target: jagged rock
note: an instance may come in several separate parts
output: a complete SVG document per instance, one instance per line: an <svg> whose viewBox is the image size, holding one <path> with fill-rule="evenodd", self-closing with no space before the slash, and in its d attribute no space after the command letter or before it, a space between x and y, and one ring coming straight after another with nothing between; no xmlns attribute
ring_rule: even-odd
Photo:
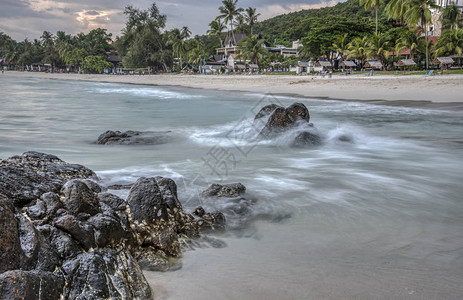
<svg viewBox="0 0 463 300"><path fill-rule="evenodd" d="M132 256L126 251L118 251L106 248L101 248L88 253L82 253L72 260L65 262L62 267L66 282L73 283L64 287L64 297L67 299L106 299L110 298L115 299L151 299L152 297L150 288L138 264Z"/></svg>
<svg viewBox="0 0 463 300"><path fill-rule="evenodd" d="M304 104L300 103L294 103L286 109L282 107L277 105L269 106L264 107L258 114L256 118L261 115L270 114L270 116L267 121L260 133L261 136L268 138L273 137L285 131L290 128L295 126L301 122L308 124L310 120L310 115L308 110Z"/></svg>
<svg viewBox="0 0 463 300"><path fill-rule="evenodd" d="M309 131L304 131L299 134L296 137L293 142L292 146L299 147L308 146L313 146L320 145L322 144L322 140L320 136L320 135L313 133Z"/></svg>
<svg viewBox="0 0 463 300"><path fill-rule="evenodd" d="M243 194L244 194L246 190L245 186L240 183L235 183L231 184L224 185L218 184L212 184L209 188L202 192L202 195L206 197L238 197Z"/></svg>
<svg viewBox="0 0 463 300"><path fill-rule="evenodd" d="M41 271L35 271L14 270L0 274L0 299L13 299L36 300L61 299L61 295L64 285L64 278L60 275L49 272Z"/></svg>
<svg viewBox="0 0 463 300"><path fill-rule="evenodd" d="M252 212L252 207L256 201L252 200L249 200L243 197L246 191L245 186L240 183L234 183L225 185L217 184L213 184L201 194L205 199L212 199L212 205L221 212L221 215L217 214L208 214L203 213L202 209L197 209L196 213L203 214L202 217L206 222L199 225L208 227L209 219L213 219L212 227L222 228L225 227L225 218L227 221L227 225L233 229L239 229L247 225L248 219Z"/></svg>
<svg viewBox="0 0 463 300"><path fill-rule="evenodd" d="M71 215L65 215L58 218L54 221L54 226L59 229L71 235L72 238L79 243L80 246L87 251L91 248L93 248L96 246L94 234L94 228L85 222L79 221L75 216Z"/></svg>
<svg viewBox="0 0 463 300"><path fill-rule="evenodd" d="M254 120L256 121L257 120L264 117L269 115L278 108L280 107L282 107L276 104L269 104L271 105L267 105L262 108L261 109L256 115Z"/></svg>
<svg viewBox="0 0 463 300"><path fill-rule="evenodd" d="M14 201L15 206L19 207L30 202L38 198L43 194L49 192L59 192L63 184L67 181L74 178L96 178L96 174L89 169L77 164L69 164L61 160L55 156L36 152L26 152L20 156L16 156L0 161L0 191L10 199Z"/></svg>
<svg viewBox="0 0 463 300"><path fill-rule="evenodd" d="M144 132L138 131L134 131L130 130L125 132L116 131L112 131L108 130L100 135L95 143L98 144L113 145L111 144L128 145L136 144L151 145L162 144L167 143L170 137L170 131L157 132L153 131L148 131Z"/></svg>
<svg viewBox="0 0 463 300"><path fill-rule="evenodd" d="M61 191L64 196L63 204L66 209L72 214L76 216L80 213L85 213L90 215L94 215L100 212L99 204L96 195L88 186L86 182L76 179L67 182L63 187Z"/></svg>
<svg viewBox="0 0 463 300"><path fill-rule="evenodd" d="M97 247L102 248L110 246L119 246L124 243L128 241L130 243L133 237L129 226L123 227L120 218L114 215L97 214L89 219L88 222L95 230L94 237Z"/></svg>
<svg viewBox="0 0 463 300"><path fill-rule="evenodd" d="M62 296L67 299L98 299L102 298L123 299L151 299L150 289L135 258L140 260L140 264L148 269L166 270L182 266L174 258L180 255L180 245L191 243L191 238L200 238L200 231L225 229L225 216L220 212L209 212L196 210L197 215L191 215L184 212L177 195L177 186L173 180L161 177L139 179L132 187L126 201L103 190L95 180L96 176L91 170L79 165L70 165L51 155L30 152L0 161L0 223L2 230L0 237L0 298L15 299L16 295L28 299L56 299ZM216 187L215 196L219 198L237 196L244 193L245 187L239 183L235 185ZM57 282L53 287L48 287L49 282ZM220 246L220 241L214 241L213 245Z"/></svg>
<svg viewBox="0 0 463 300"><path fill-rule="evenodd" d="M0 239L0 273L19 268L21 260L21 252L22 254L21 244L19 236L19 223L14 214L14 207L12 202L0 196L0 226L1 230Z"/></svg>
<svg viewBox="0 0 463 300"><path fill-rule="evenodd" d="M133 184L133 183L129 184L114 184L107 187L107 189L116 190L130 190L132 188Z"/></svg>
<svg viewBox="0 0 463 300"><path fill-rule="evenodd" d="M211 213L206 212L202 207L199 207L194 210L193 214L198 217L196 224L198 225L201 232L218 231L224 231L226 224L226 219L223 213L218 211Z"/></svg>

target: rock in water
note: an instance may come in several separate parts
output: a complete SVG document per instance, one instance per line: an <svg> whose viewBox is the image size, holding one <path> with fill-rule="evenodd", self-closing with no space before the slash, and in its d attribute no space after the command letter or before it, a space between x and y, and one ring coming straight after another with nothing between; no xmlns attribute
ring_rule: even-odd
<svg viewBox="0 0 463 300"><path fill-rule="evenodd" d="M321 145L322 141L320 136L314 133L307 131L302 131L304 132L299 133L294 140L292 146L299 147L303 147L308 145L310 146L314 146Z"/></svg>
<svg viewBox="0 0 463 300"><path fill-rule="evenodd" d="M139 265L152 270L167 270L172 267L171 259L180 256L180 244L189 239L199 237L201 231L214 230L225 227L225 217L219 212L210 213L198 209L195 214L186 214L177 196L177 186L172 179L160 177L139 179L131 188L127 201L107 192L102 192L94 172L80 165L68 164L55 156L34 152L27 153L0 161L0 223L2 230L0 237L0 299L59 299L62 294L65 299L151 299L151 291ZM218 195L233 195L245 190L243 185L231 188L218 188ZM218 246L222 243L215 241Z"/></svg>
<svg viewBox="0 0 463 300"><path fill-rule="evenodd" d="M100 135L97 140L95 144L114 145L112 144L125 145L132 145L136 144L147 145L151 145L162 144L167 143L170 137L170 131L158 131L160 132L152 131L148 131L144 132L140 131L134 131L130 130L125 132L116 131L112 131L108 130Z"/></svg>

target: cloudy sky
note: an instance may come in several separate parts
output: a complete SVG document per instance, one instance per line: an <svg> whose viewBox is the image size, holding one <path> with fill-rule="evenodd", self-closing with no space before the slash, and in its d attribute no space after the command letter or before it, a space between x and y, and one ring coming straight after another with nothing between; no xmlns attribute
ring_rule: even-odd
<svg viewBox="0 0 463 300"><path fill-rule="evenodd" d="M24 40L26 37L30 39L39 38L42 32L46 30L55 34L58 30L71 34L82 32L86 33L92 29L99 27L105 28L115 36L120 35L120 31L124 27L125 19L123 12L125 6L132 5L141 9L147 9L154 1L152 0L20 0L0 0L0 32L4 32L17 41ZM160 0L156 2L162 13L167 15L167 29L187 25L194 34L204 34L208 28L208 24L218 15L218 8L221 4L221 0ZM263 15L258 20L264 19L287 12L310 8L316 8L335 4L340 0L239 0L238 5L243 8L254 7Z"/></svg>

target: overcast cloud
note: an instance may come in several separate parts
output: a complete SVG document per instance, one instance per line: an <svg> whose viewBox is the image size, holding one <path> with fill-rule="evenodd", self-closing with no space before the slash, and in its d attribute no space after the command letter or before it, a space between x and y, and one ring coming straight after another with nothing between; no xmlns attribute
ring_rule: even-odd
<svg viewBox="0 0 463 300"><path fill-rule="evenodd" d="M55 34L59 29L69 34L75 34L81 32L86 33L92 29L100 27L106 29L115 36L120 35L121 30L124 26L125 18L123 11L125 6L132 5L141 9L146 9L152 4L153 0L135 0L129 1L111 0L0 0L0 31L10 35L13 39L20 41L26 38L32 39L40 37L43 31L49 31ZM167 15L167 29L188 25L193 34L205 34L209 23L219 14L218 7L222 5L221 0L176 0L170 1L165 0L161 1L155 1L162 13ZM239 0L238 5L243 8L254 7L262 14L259 20L267 19L279 14L310 8L316 8L336 4L339 0Z"/></svg>

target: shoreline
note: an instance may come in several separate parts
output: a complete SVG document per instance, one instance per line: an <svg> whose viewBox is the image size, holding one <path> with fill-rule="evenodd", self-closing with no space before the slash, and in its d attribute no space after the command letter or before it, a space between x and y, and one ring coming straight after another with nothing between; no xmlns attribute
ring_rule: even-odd
<svg viewBox="0 0 463 300"><path fill-rule="evenodd" d="M153 86L180 87L223 91L230 92L243 92L323 100L365 103L367 104L443 110L463 111L463 75L439 75L435 76L409 75L384 75L369 77L362 75L335 75L331 78L324 78L308 75L297 76L293 75L197 75L171 74L143 75L115 75L44 73L9 71L1 76L10 76L57 80L87 81L92 82L127 84Z"/></svg>

